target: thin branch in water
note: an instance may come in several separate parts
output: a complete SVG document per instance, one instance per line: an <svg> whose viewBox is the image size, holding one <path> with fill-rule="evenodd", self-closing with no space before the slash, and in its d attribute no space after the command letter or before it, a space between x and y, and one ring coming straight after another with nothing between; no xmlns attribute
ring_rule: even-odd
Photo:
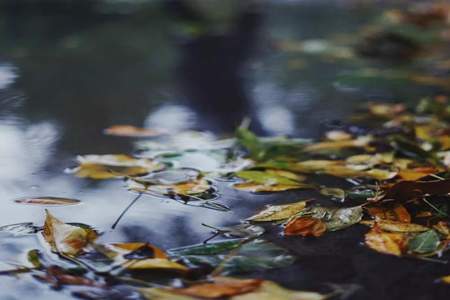
<svg viewBox="0 0 450 300"><path fill-rule="evenodd" d="M111 229L115 229L118 224L122 218L126 213L137 201L142 195L142 193L139 193L130 203L122 212L116 220L111 227Z"/></svg>

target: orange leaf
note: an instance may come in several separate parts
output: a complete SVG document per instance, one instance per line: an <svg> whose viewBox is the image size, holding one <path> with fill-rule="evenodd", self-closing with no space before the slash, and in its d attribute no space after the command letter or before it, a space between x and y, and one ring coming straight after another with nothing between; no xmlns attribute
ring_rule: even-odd
<svg viewBox="0 0 450 300"><path fill-rule="evenodd" d="M158 130L146 128L141 128L130 125L115 125L105 129L104 132L105 134L110 135L126 137L152 137L161 135L165 133L163 130Z"/></svg>
<svg viewBox="0 0 450 300"><path fill-rule="evenodd" d="M179 289L173 289L172 291L179 294L210 299L214 299L218 298L229 297L250 292L258 288L261 284L263 280L257 279L239 279L224 277L215 277L211 283L202 283L191 286L187 288Z"/></svg>
<svg viewBox="0 0 450 300"><path fill-rule="evenodd" d="M367 208L368 213L373 217L379 219L395 221L407 223L411 223L411 217L408 211L403 205L399 204L398 204L391 208L377 207L371 207Z"/></svg>
<svg viewBox="0 0 450 300"><path fill-rule="evenodd" d="M324 234L327 228L325 223L319 219L315 218L307 217L299 217L294 219L287 223L284 229L284 234L288 236L298 235L305 236L311 236L318 237Z"/></svg>

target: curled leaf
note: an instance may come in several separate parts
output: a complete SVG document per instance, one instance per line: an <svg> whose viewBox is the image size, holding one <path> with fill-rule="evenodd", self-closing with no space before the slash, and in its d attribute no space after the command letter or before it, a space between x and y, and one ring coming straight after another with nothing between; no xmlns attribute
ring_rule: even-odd
<svg viewBox="0 0 450 300"><path fill-rule="evenodd" d="M83 249L83 248L89 244L97 238L95 231L86 227L80 227L64 223L56 218L46 209L46 217L42 234L51 247L51 251L70 256L77 256Z"/></svg>
<svg viewBox="0 0 450 300"><path fill-rule="evenodd" d="M424 232L417 235L408 241L408 248L410 252L421 254L431 253L437 250L438 247L440 243L440 239L437 233L433 230L429 230L429 231Z"/></svg>
<svg viewBox="0 0 450 300"><path fill-rule="evenodd" d="M401 222L388 220L378 220L376 221L362 221L361 224L368 225L373 227L375 226L385 231L403 233L411 233L424 232L429 230L429 228L418 224Z"/></svg>

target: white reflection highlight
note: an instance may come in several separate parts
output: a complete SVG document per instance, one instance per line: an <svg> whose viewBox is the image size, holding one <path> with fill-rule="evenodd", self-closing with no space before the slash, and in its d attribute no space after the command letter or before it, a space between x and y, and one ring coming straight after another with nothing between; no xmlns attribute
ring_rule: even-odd
<svg viewBox="0 0 450 300"><path fill-rule="evenodd" d="M284 107L280 106L267 106L269 107L264 107L258 111L258 117L264 129L270 133L275 135L290 134L294 131L294 119L291 111Z"/></svg>
<svg viewBox="0 0 450 300"><path fill-rule="evenodd" d="M195 113L187 107L180 105L163 105L155 111L149 114L147 118L144 123L144 126L150 128L163 128L170 131L177 132L175 131L185 130L189 128L192 128L195 122Z"/></svg>
<svg viewBox="0 0 450 300"><path fill-rule="evenodd" d="M31 175L39 170L47 161L52 156L54 144L58 138L58 133L55 125L47 122L30 125L28 128L23 129L18 126L10 124L0 124L0 165L0 180L16 180Z"/></svg>
<svg viewBox="0 0 450 300"><path fill-rule="evenodd" d="M14 67L10 65L6 64L7 65L0 65L0 89L3 89L7 87L11 84L14 83L15 79L18 77L17 75Z"/></svg>

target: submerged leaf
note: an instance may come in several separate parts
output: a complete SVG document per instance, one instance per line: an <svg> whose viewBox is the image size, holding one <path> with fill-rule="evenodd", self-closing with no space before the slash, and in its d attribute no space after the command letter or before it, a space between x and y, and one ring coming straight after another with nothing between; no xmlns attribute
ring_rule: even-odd
<svg viewBox="0 0 450 300"><path fill-rule="evenodd" d="M257 214L251 217L247 218L247 220L255 222L267 222L284 220L288 219L293 216L302 211L306 207L307 201L306 199L305 201L301 201L293 203L281 205L273 205L269 206L265 209Z"/></svg>

